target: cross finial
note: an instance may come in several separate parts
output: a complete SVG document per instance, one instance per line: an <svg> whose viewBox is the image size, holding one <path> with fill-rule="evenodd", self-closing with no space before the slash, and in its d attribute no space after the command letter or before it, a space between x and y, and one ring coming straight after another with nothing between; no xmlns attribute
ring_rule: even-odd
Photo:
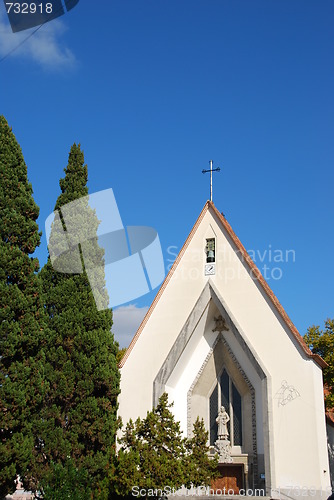
<svg viewBox="0 0 334 500"><path fill-rule="evenodd" d="M211 159L209 163L210 165L210 169L206 170L202 170L203 175L205 173L210 172L210 200L212 203L212 173L217 171L218 173L220 170L220 168L218 167L215 169L212 168L213 164L213 162Z"/></svg>

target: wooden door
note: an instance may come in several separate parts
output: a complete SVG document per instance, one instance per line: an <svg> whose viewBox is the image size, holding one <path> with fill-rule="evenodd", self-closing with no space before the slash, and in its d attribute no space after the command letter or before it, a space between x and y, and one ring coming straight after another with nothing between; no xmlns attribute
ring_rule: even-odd
<svg viewBox="0 0 334 500"><path fill-rule="evenodd" d="M230 493L239 494L239 490L243 487L243 465L224 465L218 465L219 477L212 481L211 487L214 491L221 490L223 494L228 494L228 490L230 490Z"/></svg>

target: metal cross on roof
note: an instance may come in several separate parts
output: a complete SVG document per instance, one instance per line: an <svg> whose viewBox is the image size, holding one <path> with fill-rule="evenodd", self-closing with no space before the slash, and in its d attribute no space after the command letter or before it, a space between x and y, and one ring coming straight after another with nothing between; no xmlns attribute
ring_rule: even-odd
<svg viewBox="0 0 334 500"><path fill-rule="evenodd" d="M210 172L210 200L212 203L212 173L215 172L219 172L220 170L220 168L218 167L214 169L212 168L213 164L213 162L211 159L209 163L210 165L210 169L206 170L202 170L202 174Z"/></svg>

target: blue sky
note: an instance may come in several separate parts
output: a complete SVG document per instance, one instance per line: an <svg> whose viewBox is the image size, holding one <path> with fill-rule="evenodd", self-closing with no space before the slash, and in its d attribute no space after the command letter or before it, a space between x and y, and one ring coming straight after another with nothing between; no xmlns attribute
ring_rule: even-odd
<svg viewBox="0 0 334 500"><path fill-rule="evenodd" d="M222 171L214 176L214 203L225 215L246 248L256 254L256 263L261 271L265 263L269 268L269 284L302 335L311 324L322 324L327 317L333 317L334 273L333 255L334 117L334 30L334 1L308 0L102 0L96 2L82 0L69 13L43 27L0 63L0 113L5 115L22 147L36 201L40 207L40 227L44 232L44 222L54 206L72 142L81 142L88 166L90 193L112 187L124 224L152 226L158 231L167 265L182 245L209 195L209 176L201 173L212 158ZM152 299L150 294L115 313L117 335L125 345ZM3 3L0 7L0 57L5 56L28 36L28 31L11 34ZM277 264L268 260L269 250L295 251L295 258L279 264L283 275L277 280L270 274ZM37 254L43 266L47 255L45 234Z"/></svg>

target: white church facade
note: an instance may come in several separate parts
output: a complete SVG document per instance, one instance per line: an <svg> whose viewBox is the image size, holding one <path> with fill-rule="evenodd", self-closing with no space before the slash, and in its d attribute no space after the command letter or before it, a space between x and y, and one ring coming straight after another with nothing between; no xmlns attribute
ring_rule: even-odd
<svg viewBox="0 0 334 500"><path fill-rule="evenodd" d="M161 394L167 392L174 403L173 412L185 435L190 436L197 416L203 418L208 431L212 453L218 452L221 476L233 490L263 488L271 498L309 496L326 499L330 493L330 479L323 393L322 368L326 365L320 357L312 354L225 218L209 200L202 211L131 343L120 365L121 377L121 392L119 400L119 412L124 424L131 418L143 417L156 405Z"/></svg>

